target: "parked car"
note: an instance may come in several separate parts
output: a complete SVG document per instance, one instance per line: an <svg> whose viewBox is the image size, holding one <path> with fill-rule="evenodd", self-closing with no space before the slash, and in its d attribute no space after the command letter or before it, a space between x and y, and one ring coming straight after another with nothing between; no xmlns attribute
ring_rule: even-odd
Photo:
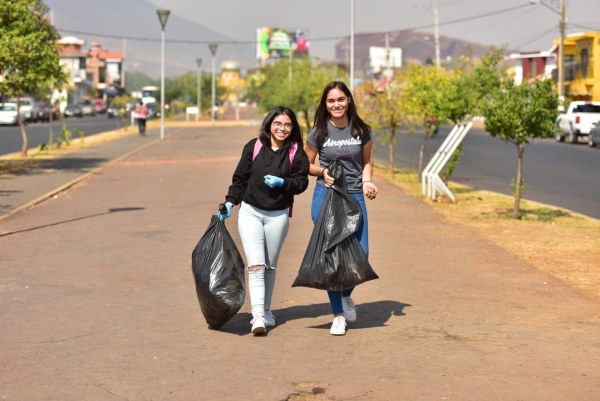
<svg viewBox="0 0 600 401"><path fill-rule="evenodd" d="M64 114L65 117L83 117L83 113L81 108L80 105L76 104L68 104L65 109Z"/></svg>
<svg viewBox="0 0 600 401"><path fill-rule="evenodd" d="M591 129L588 140L588 145L591 147L595 147L600 144L600 120L595 123L594 122L594 127Z"/></svg>
<svg viewBox="0 0 600 401"><path fill-rule="evenodd" d="M79 105L81 109L82 115L87 116L95 116L96 112L94 106L92 102L88 100L84 100L79 103Z"/></svg>
<svg viewBox="0 0 600 401"><path fill-rule="evenodd" d="M160 117L159 103L149 103L145 105L147 106L148 112L147 119L155 119Z"/></svg>
<svg viewBox="0 0 600 401"><path fill-rule="evenodd" d="M32 122L49 122L50 118L50 113L52 113L52 119L56 121L59 117L58 111L56 106L51 106L47 104L43 103L36 103L32 110Z"/></svg>
<svg viewBox="0 0 600 401"><path fill-rule="evenodd" d="M29 97L19 97L20 109L21 112L23 112L25 120L30 121L32 121L32 111L34 104L35 103L33 98ZM17 98L12 98L7 102L16 104L17 102Z"/></svg>
<svg viewBox="0 0 600 401"><path fill-rule="evenodd" d="M579 136L588 135L593 127L593 123L597 122L600 117L600 102L574 101L569 106L567 110L558 117L557 124L558 129L555 135L556 142L562 142L567 135L569 143L577 143Z"/></svg>
<svg viewBox="0 0 600 401"><path fill-rule="evenodd" d="M107 117L109 118L118 117L119 113L119 108L112 104L110 104L106 110Z"/></svg>
<svg viewBox="0 0 600 401"><path fill-rule="evenodd" d="M95 98L97 99L93 99L93 104L95 112L99 114L103 114L106 113L107 109L105 105L104 100L99 98Z"/></svg>
<svg viewBox="0 0 600 401"><path fill-rule="evenodd" d="M17 107L16 103L8 103L8 102L1 106L0 107L0 124L7 124L14 125L18 124L17 111ZM21 117L24 122L25 120L25 113L21 110Z"/></svg>

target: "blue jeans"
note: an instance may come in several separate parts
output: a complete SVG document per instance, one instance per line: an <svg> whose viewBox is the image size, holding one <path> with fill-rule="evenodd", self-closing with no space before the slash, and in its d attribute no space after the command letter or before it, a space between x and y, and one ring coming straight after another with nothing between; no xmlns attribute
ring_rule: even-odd
<svg viewBox="0 0 600 401"><path fill-rule="evenodd" d="M355 234L367 256L369 255L368 238L368 216L363 193L350 193L350 195L358 201L361 207L363 215L359 229ZM311 216L314 224L316 222L324 200L328 190L329 190L326 186L317 184L314 191L311 209ZM343 313L342 300L342 296L346 297L350 296L354 288L341 291L327 291L334 315Z"/></svg>

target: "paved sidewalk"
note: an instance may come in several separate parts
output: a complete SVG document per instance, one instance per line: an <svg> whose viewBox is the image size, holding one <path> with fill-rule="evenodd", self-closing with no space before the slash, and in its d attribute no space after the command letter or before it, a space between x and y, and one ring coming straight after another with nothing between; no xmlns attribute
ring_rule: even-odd
<svg viewBox="0 0 600 401"><path fill-rule="evenodd" d="M19 207L40 201L47 196L52 195L55 190L71 183L75 180L99 167L159 138L159 128L148 129L146 138L140 136L133 129L130 134L126 134L117 139L98 144L78 150L69 152L62 156L52 159L39 160L33 169L17 173L0 175L0 220ZM166 136L178 128L166 128Z"/></svg>
<svg viewBox="0 0 600 401"><path fill-rule="evenodd" d="M219 331L208 330L197 302L191 268L191 253L224 196L244 143L256 135L257 127L198 127L181 129L163 143L157 143L101 169L69 189L31 209L0 221L0 399L15 400L286 400L292 394L303 394L302 400L597 400L600 387L600 304L520 260L464 228L446 224L437 213L383 179L375 177L381 194L369 204L371 263L381 278L358 287L353 296L358 306L358 319L343 338L328 335L332 317L325 292L291 287L311 233L310 204L312 189L295 199L297 203L280 262L273 305L278 325L262 337L250 336L249 299L239 313ZM226 224L241 249L235 214Z"/></svg>

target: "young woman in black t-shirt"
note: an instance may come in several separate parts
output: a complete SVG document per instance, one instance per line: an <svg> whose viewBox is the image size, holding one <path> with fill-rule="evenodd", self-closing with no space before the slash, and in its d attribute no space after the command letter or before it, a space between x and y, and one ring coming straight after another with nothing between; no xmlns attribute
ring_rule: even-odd
<svg viewBox="0 0 600 401"><path fill-rule="evenodd" d="M251 333L258 334L264 332L267 326L275 326L275 318L270 309L279 255L289 227L289 218L294 200L293 196L303 193L308 185L308 159L303 147L302 133L293 110L284 106L273 108L264 120L258 138L252 140L245 145L226 198L227 213L218 215L222 221L229 217L233 206L240 205L238 217L238 228L245 252L248 269L248 284L253 318Z"/></svg>

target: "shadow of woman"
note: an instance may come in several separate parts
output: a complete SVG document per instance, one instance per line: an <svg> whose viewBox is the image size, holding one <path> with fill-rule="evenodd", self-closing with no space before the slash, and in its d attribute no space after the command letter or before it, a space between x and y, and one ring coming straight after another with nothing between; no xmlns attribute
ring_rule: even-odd
<svg viewBox="0 0 600 401"><path fill-rule="evenodd" d="M387 321L393 316L405 316L404 308L412 305L390 300L379 301L366 303L357 304L357 321L351 324L351 329L361 329L386 326ZM268 328L271 332L289 321L310 318L315 318L332 314L329 302L319 304L290 306L285 308L279 309L273 311L277 319L277 326ZM229 322L218 330L222 332L232 334L236 334L241 336L250 334L250 321L252 317L251 313L237 313ZM318 329L330 329L331 323L329 322L325 324L314 326L307 326L307 328Z"/></svg>

